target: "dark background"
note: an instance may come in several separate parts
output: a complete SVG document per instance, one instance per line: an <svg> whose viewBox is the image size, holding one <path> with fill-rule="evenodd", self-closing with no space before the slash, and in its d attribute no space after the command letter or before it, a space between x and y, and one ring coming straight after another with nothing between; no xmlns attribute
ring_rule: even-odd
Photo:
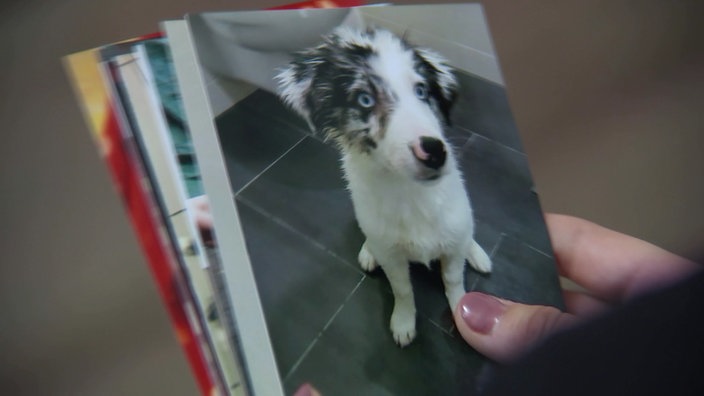
<svg viewBox="0 0 704 396"><path fill-rule="evenodd" d="M263 7L285 3L281 1L199 1L175 0L67 1L9 0L0 4L0 116L4 140L0 150L1 234L0 313L0 392L8 394L196 394L196 389L117 196L85 126L59 59L63 55L153 31L160 20L181 17L185 12L224 9L235 5ZM700 152L704 144L702 105L704 97L703 5L698 1L571 1L548 0L525 3L487 0L484 4L515 117L544 209L577 215L642 238L682 254L692 254L704 243L704 186L701 175L704 159Z"/></svg>

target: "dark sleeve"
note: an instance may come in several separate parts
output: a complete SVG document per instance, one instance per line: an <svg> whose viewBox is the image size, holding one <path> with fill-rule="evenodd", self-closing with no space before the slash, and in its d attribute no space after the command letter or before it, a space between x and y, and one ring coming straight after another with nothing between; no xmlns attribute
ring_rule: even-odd
<svg viewBox="0 0 704 396"><path fill-rule="evenodd" d="M488 395L704 395L704 273L700 273L674 286L636 300L598 319L552 337L516 363L496 369L482 393Z"/></svg>

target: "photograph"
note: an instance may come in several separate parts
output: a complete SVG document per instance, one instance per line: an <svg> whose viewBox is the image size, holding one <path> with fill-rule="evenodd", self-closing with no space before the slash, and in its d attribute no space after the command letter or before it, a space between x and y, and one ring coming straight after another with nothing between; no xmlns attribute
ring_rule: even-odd
<svg viewBox="0 0 704 396"><path fill-rule="evenodd" d="M557 271L540 204L510 106L482 6L477 4L413 6L380 6L336 9L202 13L186 16L217 130L215 137L227 177L215 192L204 186L208 196L229 194L235 207L246 250L239 261L218 263L221 267L250 265L284 392L290 394L307 382L327 395L379 395L474 394L494 364L467 345L454 328L453 311L466 291L481 291L514 301L563 307ZM218 239L219 247L229 242Z"/></svg>
<svg viewBox="0 0 704 396"><path fill-rule="evenodd" d="M196 344L202 355L204 371L218 389L226 389L233 395L243 392L242 375L231 326L224 323L224 294L216 291L220 281L218 251L213 235L211 215L208 200L203 190L200 172L182 102L167 39L158 34L100 48L101 65L113 102L121 138L104 144L112 150L122 147L128 155L125 167L133 167L138 173L137 183L140 187L125 185L119 187L121 191L143 190L149 198L149 208L155 222L154 232L160 235L164 253L169 264L165 270L174 293L187 313L189 331L193 332L194 341L184 344ZM119 168L117 180L125 180L124 169Z"/></svg>
<svg viewBox="0 0 704 396"><path fill-rule="evenodd" d="M24 0L0 2L0 37L4 37L0 110L5 134L1 164L3 247L0 395L402 396L704 394L704 379L697 364L704 351L704 235L703 130L704 76L704 1L499 1L467 2L332 0L154 0L149 2Z"/></svg>

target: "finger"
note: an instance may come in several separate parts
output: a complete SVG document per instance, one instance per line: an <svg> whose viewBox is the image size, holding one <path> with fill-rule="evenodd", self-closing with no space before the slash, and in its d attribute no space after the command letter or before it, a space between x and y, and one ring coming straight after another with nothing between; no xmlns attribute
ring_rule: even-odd
<svg viewBox="0 0 704 396"><path fill-rule="evenodd" d="M568 313L564 313L553 307L543 306L533 306L512 302L477 292L472 292L464 295L454 313L455 322L459 332L466 341L478 351L491 359L501 362L510 362L548 335L559 329L569 326L577 321L576 317Z"/></svg>
<svg viewBox="0 0 704 396"><path fill-rule="evenodd" d="M563 293L563 298L567 312L580 317L587 317L596 315L608 309L610 305L589 295L579 292L565 290Z"/></svg>
<svg viewBox="0 0 704 396"><path fill-rule="evenodd" d="M199 210L195 212L195 216L196 222L198 227L202 228L211 229L213 228L214 221L211 213L207 211Z"/></svg>
<svg viewBox="0 0 704 396"><path fill-rule="evenodd" d="M321 396L321 395L313 386L308 383L304 383L306 384L301 385L298 389L294 394L293 396Z"/></svg>
<svg viewBox="0 0 704 396"><path fill-rule="evenodd" d="M546 221L560 273L586 289L597 298L608 301L619 301L639 294L654 287L671 283L690 274L698 268L696 264L649 243L605 228L585 220L563 215L547 214Z"/></svg>

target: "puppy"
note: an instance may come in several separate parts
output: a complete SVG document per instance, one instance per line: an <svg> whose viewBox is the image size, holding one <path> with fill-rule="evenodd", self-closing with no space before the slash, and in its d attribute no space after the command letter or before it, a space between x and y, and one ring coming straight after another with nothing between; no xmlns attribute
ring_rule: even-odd
<svg viewBox="0 0 704 396"><path fill-rule="evenodd" d="M280 98L305 118L313 129L337 143L342 157L342 166L351 196L358 223L366 238L357 257L361 267L368 272L380 265L389 280L395 300L390 326L395 341L403 348L416 337L416 312L408 262L428 263L440 259L445 293L451 309L455 307L464 293L464 270L465 258L479 272L491 271L491 259L474 239L474 223L471 207L454 154L443 134L456 95L457 83L451 69L443 58L430 50L415 47L386 30L357 30L341 28L324 38L322 44L296 54L293 60L277 76Z"/></svg>

